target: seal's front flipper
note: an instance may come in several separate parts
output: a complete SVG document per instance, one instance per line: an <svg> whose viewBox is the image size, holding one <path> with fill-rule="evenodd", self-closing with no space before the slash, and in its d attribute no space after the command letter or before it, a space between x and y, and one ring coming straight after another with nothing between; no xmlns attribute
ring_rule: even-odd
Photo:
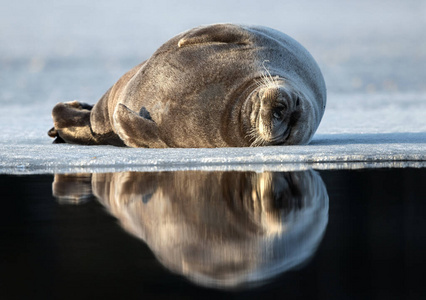
<svg viewBox="0 0 426 300"><path fill-rule="evenodd" d="M59 103L52 109L52 115L55 126L48 131L48 135L53 138L56 138L54 143L69 143L89 145L97 144L92 134L90 127L90 111L93 106L75 101L71 101L73 102Z"/></svg>
<svg viewBox="0 0 426 300"><path fill-rule="evenodd" d="M190 45L208 43L222 43L243 45L247 45L251 43L250 33L239 26L231 24L215 24L217 25L199 27L194 29L190 31L181 38L178 43L178 47L182 47Z"/></svg>
<svg viewBox="0 0 426 300"><path fill-rule="evenodd" d="M141 109L140 114L133 111L123 104L119 103L116 108L113 115L114 123L114 128L116 132L126 145L132 147L164 148L168 146L159 138L159 130L157 125L151 118L148 111L144 108Z"/></svg>

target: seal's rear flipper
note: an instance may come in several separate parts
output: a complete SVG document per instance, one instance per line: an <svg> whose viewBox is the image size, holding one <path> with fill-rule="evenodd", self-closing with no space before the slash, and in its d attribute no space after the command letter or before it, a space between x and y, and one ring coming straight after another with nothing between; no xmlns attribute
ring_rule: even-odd
<svg viewBox="0 0 426 300"><path fill-rule="evenodd" d="M190 31L181 38L178 43L178 47L182 47L190 45L208 43L222 43L244 45L251 44L250 34L239 26L231 24L215 24L217 25L199 27L194 29Z"/></svg>
<svg viewBox="0 0 426 300"><path fill-rule="evenodd" d="M157 125L151 118L148 111L142 107L140 114L133 111L123 104L119 103L116 108L113 115L114 123L114 128L116 132L126 145L132 147L164 148L168 146L159 138L159 130Z"/></svg>
<svg viewBox="0 0 426 300"><path fill-rule="evenodd" d="M75 101L71 101L73 102L59 103L52 109L52 115L55 126L48 131L48 135L53 138L56 138L54 143L68 143L89 145L98 144L92 134L90 127L90 111L93 106Z"/></svg>
<svg viewBox="0 0 426 300"><path fill-rule="evenodd" d="M55 141L54 139L53 144L66 143L59 135L58 131L54 128L56 127L52 127L48 132L48 135L53 138L55 138Z"/></svg>
<svg viewBox="0 0 426 300"><path fill-rule="evenodd" d="M70 204L75 205L82 204L88 201L93 197L92 190L92 186L91 179L92 175L89 173L78 173L74 174L54 174L54 181L52 185L52 190L53 196L57 199L60 204Z"/></svg>

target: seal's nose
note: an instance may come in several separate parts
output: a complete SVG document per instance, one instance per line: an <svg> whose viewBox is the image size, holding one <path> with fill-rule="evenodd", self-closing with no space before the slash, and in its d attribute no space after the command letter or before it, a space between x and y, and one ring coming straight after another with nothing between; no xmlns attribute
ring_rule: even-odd
<svg viewBox="0 0 426 300"><path fill-rule="evenodd" d="M273 111L277 101L279 93L279 89L274 87L268 87L262 90L260 94L261 102L261 107L260 111L261 115L263 121L267 123L271 122L272 120Z"/></svg>
<svg viewBox="0 0 426 300"><path fill-rule="evenodd" d="M260 95L261 99L261 107L262 117L266 120L282 120L291 112L292 104L293 98L291 93L284 88L280 87L267 87L262 91Z"/></svg>

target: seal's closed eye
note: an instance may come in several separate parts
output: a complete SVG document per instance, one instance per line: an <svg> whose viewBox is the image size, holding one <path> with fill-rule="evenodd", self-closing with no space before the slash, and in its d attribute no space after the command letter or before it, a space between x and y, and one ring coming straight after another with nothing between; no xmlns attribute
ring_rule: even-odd
<svg viewBox="0 0 426 300"><path fill-rule="evenodd" d="M182 47L190 45L209 43L221 43L234 44L245 45L250 44L250 37L247 32L238 26L227 24L218 24L211 26L199 27L199 28L190 32L180 39L178 43L178 47Z"/></svg>

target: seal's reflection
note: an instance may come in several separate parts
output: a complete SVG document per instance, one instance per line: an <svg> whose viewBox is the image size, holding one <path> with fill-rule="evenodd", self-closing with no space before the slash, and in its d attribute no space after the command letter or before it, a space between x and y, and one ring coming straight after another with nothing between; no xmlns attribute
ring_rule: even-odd
<svg viewBox="0 0 426 300"><path fill-rule="evenodd" d="M99 200L120 222L123 228L145 242L163 265L174 272L181 274L201 285L219 288L231 288L263 283L270 278L303 263L312 256L323 236L328 220L328 196L324 183L315 171L309 170L299 172L277 173L183 171L179 172L137 173L133 172L102 174L93 174L91 184L93 193ZM55 175L53 191L56 198L69 197L70 188L63 187L70 184L69 175ZM85 192L73 191L74 195L82 196Z"/></svg>

